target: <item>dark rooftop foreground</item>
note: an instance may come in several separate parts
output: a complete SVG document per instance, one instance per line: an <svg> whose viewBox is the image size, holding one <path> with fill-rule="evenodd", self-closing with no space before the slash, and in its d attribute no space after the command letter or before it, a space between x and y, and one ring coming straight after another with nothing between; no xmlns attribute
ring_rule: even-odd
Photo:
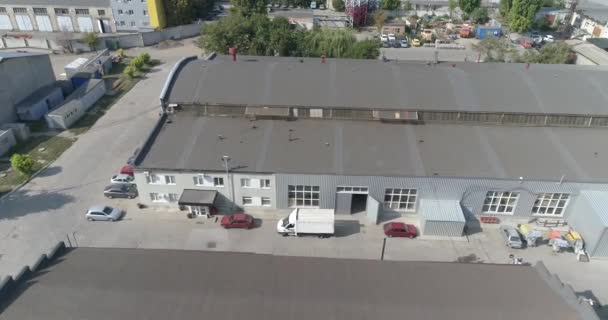
<svg viewBox="0 0 608 320"><path fill-rule="evenodd" d="M171 116L172 123L164 123L147 151L141 153L136 165L143 169L163 169L224 172L221 155L231 156L231 170L238 172L356 175L361 176L430 176L492 178L559 181L563 174L568 181L589 182L608 182L608 172L605 168L608 142L606 129L486 126L435 124L417 126L370 121L318 120L258 120L254 122L242 118L200 117L177 113Z"/></svg>
<svg viewBox="0 0 608 320"><path fill-rule="evenodd" d="M601 84L608 83L608 69L595 66L551 65L531 65L528 69L525 64L503 63L443 63L428 66L423 62L338 59L327 59L325 64L318 58L254 57L239 56L235 63L225 56L219 56L211 60L193 60L186 63L177 73L168 98L169 103L188 104L208 104L355 108L372 109L378 108L416 110L447 110L452 111L560 114L608 115L608 96Z"/></svg>
<svg viewBox="0 0 608 320"><path fill-rule="evenodd" d="M37 273L33 279L17 288L16 299L0 314L3 320L130 319L162 320L173 319L246 319L254 320L296 319L440 319L463 320L514 319L549 319L572 320L581 318L543 279L536 268L523 266L418 262L399 262L341 259L289 257L240 253L128 249L77 248L69 252L53 265Z"/></svg>

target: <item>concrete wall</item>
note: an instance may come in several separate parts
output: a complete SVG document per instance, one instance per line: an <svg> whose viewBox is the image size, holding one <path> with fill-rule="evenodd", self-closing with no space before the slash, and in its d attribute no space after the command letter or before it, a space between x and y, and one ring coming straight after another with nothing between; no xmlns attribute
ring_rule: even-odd
<svg viewBox="0 0 608 320"><path fill-rule="evenodd" d="M0 64L0 124L17 120L15 105L26 98L35 91L45 86L53 84L56 79L48 55L38 55L16 58L4 59Z"/></svg>
<svg viewBox="0 0 608 320"><path fill-rule="evenodd" d="M587 197L580 197L573 202L572 206L571 206L576 213L568 216L567 221L574 229L582 235L585 242L585 248L590 256L598 256L608 257L608 241L605 240L604 237L608 238L608 231L606 226L599 215L604 214L598 212L597 213Z"/></svg>
<svg viewBox="0 0 608 320"><path fill-rule="evenodd" d="M166 28L161 31L145 32L141 34L144 47L145 46L152 45L168 39L181 39L185 38L194 37L200 35L203 24L196 23L192 24Z"/></svg>
<svg viewBox="0 0 608 320"><path fill-rule="evenodd" d="M29 105L25 105L21 104L17 109L17 113L20 120L29 121L33 121L40 120L44 115L57 106L61 104L64 100L63 94L61 88L57 87L52 91L45 96L40 98L36 101Z"/></svg>
<svg viewBox="0 0 608 320"><path fill-rule="evenodd" d="M150 193L172 194L176 194L178 199L184 189L207 190L214 190L218 191L218 198L215 205L218 209L220 213L228 213L232 207L232 198L234 193L235 207L240 207L253 212L260 209L272 209L276 208L275 180L274 175L230 173L228 178L225 173L215 172L180 172L158 171L145 171L149 175L155 174L160 175L170 175L175 177L175 184L151 184L147 182L146 174L142 171L135 171L135 181L138 187L139 197L139 202L149 205L178 209L178 202L153 202L150 197ZM195 185L194 178L200 175L204 175L210 183L202 185ZM255 182L263 179L270 179L270 189L263 189ZM241 187L241 178L251 179L252 184L252 188L245 188ZM212 182L214 177L221 178L225 181L223 186L213 186ZM252 197L253 205L244 207L242 198L246 196ZM270 198L271 206L261 206L261 197ZM165 179L161 176L161 182Z"/></svg>
<svg viewBox="0 0 608 320"><path fill-rule="evenodd" d="M10 130L0 130L0 156L2 156L8 152L15 144L16 146L16 140L12 132L12 130L8 129Z"/></svg>

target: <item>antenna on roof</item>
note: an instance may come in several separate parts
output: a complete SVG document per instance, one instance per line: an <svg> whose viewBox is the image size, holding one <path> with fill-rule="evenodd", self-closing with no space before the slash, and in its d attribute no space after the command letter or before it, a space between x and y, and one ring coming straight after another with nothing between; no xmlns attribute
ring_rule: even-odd
<svg viewBox="0 0 608 320"><path fill-rule="evenodd" d="M226 138L221 134L218 134L218 138L220 141Z"/></svg>

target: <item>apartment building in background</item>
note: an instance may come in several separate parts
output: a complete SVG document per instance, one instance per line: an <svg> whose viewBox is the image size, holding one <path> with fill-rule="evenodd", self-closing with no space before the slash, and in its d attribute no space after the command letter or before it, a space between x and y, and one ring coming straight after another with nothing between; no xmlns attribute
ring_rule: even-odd
<svg viewBox="0 0 608 320"><path fill-rule="evenodd" d="M112 11L110 4L110 0L81 0L77 1L67 0L0 0L0 31L10 31L27 32L31 31L50 32L85 32L108 33L116 32L116 28Z"/></svg>
<svg viewBox="0 0 608 320"><path fill-rule="evenodd" d="M122 31L142 31L163 28L166 26L166 19L163 4L163 0L110 0L116 23L117 30Z"/></svg>

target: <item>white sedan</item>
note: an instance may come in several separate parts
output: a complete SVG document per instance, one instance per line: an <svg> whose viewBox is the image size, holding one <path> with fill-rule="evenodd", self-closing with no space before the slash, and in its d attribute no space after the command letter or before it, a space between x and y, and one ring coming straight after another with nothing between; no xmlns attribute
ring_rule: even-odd
<svg viewBox="0 0 608 320"><path fill-rule="evenodd" d="M119 174L112 176L111 181L112 184L134 184L134 177L130 175L124 174Z"/></svg>
<svg viewBox="0 0 608 320"><path fill-rule="evenodd" d="M553 35L546 35L543 37L543 41L546 42L554 42L554 38Z"/></svg>

